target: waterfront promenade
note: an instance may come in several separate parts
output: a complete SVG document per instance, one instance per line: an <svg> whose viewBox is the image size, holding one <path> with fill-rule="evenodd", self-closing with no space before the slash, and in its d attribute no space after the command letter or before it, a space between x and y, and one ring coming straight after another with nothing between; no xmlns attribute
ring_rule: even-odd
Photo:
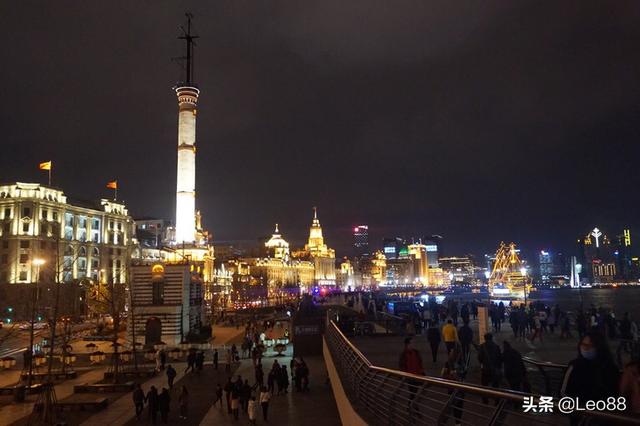
<svg viewBox="0 0 640 426"><path fill-rule="evenodd" d="M239 421L234 420L232 415L227 413L226 402L223 408L212 406L217 384L224 385L230 375L234 381L239 374L252 385L256 382L252 359L241 359L239 363L233 365L230 373L226 372L224 349L235 343L239 349L244 327L215 327L213 346L219 348L219 366L217 371L213 366L211 352L207 353L204 368L200 373L184 373L186 366L184 362L172 363L178 372L171 395L171 405L168 424L192 425L231 424L248 423L247 414L240 412ZM288 394L276 395L272 397L269 412L269 423L288 424L311 424L340 425L340 420L322 356L304 357L310 371L310 392L293 392L294 386L291 382ZM151 424L146 407L141 420L136 421L131 392L99 394L109 399L108 407L100 411L81 411L65 412L62 417L68 425L126 425ZM31 395L25 403L13 403L10 396L4 396L0 408L0 425L26 426L37 396ZM58 401L73 397L74 384L95 383L100 381L107 368L105 365L78 372L78 378L57 384L55 388ZM281 356L272 350L268 350L262 360L266 384L266 377L275 359L281 364L289 366L293 352L293 345L289 345ZM179 419L178 395L183 385L187 387L190 395L187 419ZM168 386L167 375L163 372L140 383L145 392L153 385L160 391ZM19 370L0 371L0 380L14 386L18 379ZM265 424L259 409L257 424ZM284 327L278 333L284 333Z"/></svg>

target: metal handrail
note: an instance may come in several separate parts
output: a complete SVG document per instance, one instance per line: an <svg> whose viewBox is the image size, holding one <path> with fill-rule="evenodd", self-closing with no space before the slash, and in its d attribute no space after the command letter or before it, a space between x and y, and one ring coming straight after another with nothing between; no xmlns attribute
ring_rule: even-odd
<svg viewBox="0 0 640 426"><path fill-rule="evenodd" d="M569 424L570 417L560 413L556 404L553 413L540 413L524 412L522 407L526 397L539 397L537 395L473 385L429 376L421 376L391 369L372 365L368 360L342 333L334 321L329 321L325 335L325 339L346 394L356 410L367 423L373 425L390 424L402 426L434 424L445 425L452 419L459 425L506 425L517 424L521 426ZM598 423L603 422L618 424L640 424L640 420L622 415L589 411L581 420L587 423L592 420ZM492 399L496 404L488 402Z"/></svg>
<svg viewBox="0 0 640 426"><path fill-rule="evenodd" d="M523 356L522 358L525 363L528 363L536 366L545 367L564 369L568 367L566 364L562 364L545 361L540 361L529 357Z"/></svg>
<svg viewBox="0 0 640 426"><path fill-rule="evenodd" d="M535 381L529 380L533 393L539 393L551 396L560 396L560 390L563 378L568 367L567 365L544 361L540 361L529 357L522 357L523 361L526 365L532 366L542 377L544 388L542 389L537 388ZM529 373L533 373L530 369Z"/></svg>

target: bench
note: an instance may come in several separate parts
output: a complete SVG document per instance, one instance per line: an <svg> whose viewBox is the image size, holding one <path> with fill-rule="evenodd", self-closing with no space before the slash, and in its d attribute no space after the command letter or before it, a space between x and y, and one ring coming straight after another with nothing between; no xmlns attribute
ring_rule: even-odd
<svg viewBox="0 0 640 426"><path fill-rule="evenodd" d="M111 341L113 340L113 336L112 335L110 336L106 335L108 336L84 336L83 339L85 341Z"/></svg>
<svg viewBox="0 0 640 426"><path fill-rule="evenodd" d="M132 390L134 386L134 382L125 382L127 383L109 384L89 384L87 383L78 385L74 385L74 393L94 393L117 392L128 392Z"/></svg>
<svg viewBox="0 0 640 426"><path fill-rule="evenodd" d="M106 408L108 404L108 398L103 397L95 398L73 398L73 397L66 400L56 402L56 411L83 411L92 410L97 411ZM38 411L42 411L43 404L40 402L34 405L34 410Z"/></svg>
<svg viewBox="0 0 640 426"><path fill-rule="evenodd" d="M141 369L137 371L134 370L122 371L118 373L119 377L128 378L145 378L154 377L157 373L155 369ZM104 380L108 380L113 378L113 372L109 371L104 373Z"/></svg>
<svg viewBox="0 0 640 426"><path fill-rule="evenodd" d="M52 372L50 376L54 380L63 380L72 379L77 377L77 372L73 371L62 373L64 372ZM40 382L46 379L50 375L47 373L32 373L32 381L36 382ZM28 373L21 373L21 380L27 381L29 376Z"/></svg>

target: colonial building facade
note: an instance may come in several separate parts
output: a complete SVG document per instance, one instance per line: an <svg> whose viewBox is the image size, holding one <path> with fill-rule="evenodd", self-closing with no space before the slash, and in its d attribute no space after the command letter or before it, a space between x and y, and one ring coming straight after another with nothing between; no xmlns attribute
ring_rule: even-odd
<svg viewBox="0 0 640 426"><path fill-rule="evenodd" d="M95 281L106 282L110 280L122 283L126 282L126 267L134 244L133 221L122 202L104 199L94 202L79 201L68 198L62 190L33 183L17 183L0 185L0 284L32 283L39 279L54 282L66 282L87 277Z"/></svg>

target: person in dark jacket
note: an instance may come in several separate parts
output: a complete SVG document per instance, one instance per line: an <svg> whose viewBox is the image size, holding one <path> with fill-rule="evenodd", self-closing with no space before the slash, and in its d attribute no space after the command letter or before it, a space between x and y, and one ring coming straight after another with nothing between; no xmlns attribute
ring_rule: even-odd
<svg viewBox="0 0 640 426"><path fill-rule="evenodd" d="M135 408L135 416L139 421L144 408L144 401L145 397L140 385L136 383L132 396Z"/></svg>
<svg viewBox="0 0 640 426"><path fill-rule="evenodd" d="M508 341L503 341L503 352L502 354L505 378L512 390L521 391L528 391L527 387L526 373L527 375L526 369L521 354L511 346Z"/></svg>
<svg viewBox="0 0 640 426"><path fill-rule="evenodd" d="M232 413L231 406L231 394L234 388L234 384L232 383L232 379L233 378L229 377L226 384L225 383L224 389L227 406L228 415Z"/></svg>
<svg viewBox="0 0 640 426"><path fill-rule="evenodd" d="M185 375L190 369L192 373L193 372L195 371L196 355L195 351L191 350L190 351L187 357L187 362L188 366L185 370Z"/></svg>
<svg viewBox="0 0 640 426"><path fill-rule="evenodd" d="M198 373L202 371L204 363L204 353L203 351L199 351L196 355L195 362L196 368L198 372Z"/></svg>
<svg viewBox="0 0 640 426"><path fill-rule="evenodd" d="M258 363L255 368L255 381L257 385L258 388L262 387L264 383L264 374L261 363Z"/></svg>
<svg viewBox="0 0 640 426"><path fill-rule="evenodd" d="M605 337L597 331L585 332L578 345L578 356L568 364L561 391L563 396L577 397L584 401L591 400L595 401L605 400L609 397L614 397L618 395L618 385L620 374L614 362Z"/></svg>
<svg viewBox="0 0 640 426"><path fill-rule="evenodd" d="M158 405L159 401L159 396L157 390L155 386L151 386L151 387L144 399L147 404L149 416L152 422L152 424L156 424L157 420Z"/></svg>
<svg viewBox="0 0 640 426"><path fill-rule="evenodd" d="M170 396L169 391L164 387L162 391L158 398L158 411L160 412L162 423L167 424L168 422L168 414L170 410Z"/></svg>
<svg viewBox="0 0 640 426"><path fill-rule="evenodd" d="M161 370L164 370L165 368L166 360L167 356L165 351L161 349L160 354L160 366Z"/></svg>
<svg viewBox="0 0 640 426"><path fill-rule="evenodd" d="M499 346L493 342L493 335L487 332L484 336L485 342L478 347L478 359L481 365L481 384L484 386L499 387L500 385L502 374L502 355ZM488 399L483 397L483 402L488 404Z"/></svg>
<svg viewBox="0 0 640 426"><path fill-rule="evenodd" d="M169 364L166 370L167 379L168 381L169 389L172 389L176 375L177 374L175 369L173 368L171 364Z"/></svg>
<svg viewBox="0 0 640 426"><path fill-rule="evenodd" d="M439 329L436 324L432 324L432 326L428 329L427 334L427 339L431 347L432 359L435 364L437 361L437 356L441 339L441 334Z"/></svg>
<svg viewBox="0 0 640 426"><path fill-rule="evenodd" d="M289 381L289 375L287 369L287 368L284 364L281 368L280 379L279 388L283 391L284 395L288 393Z"/></svg>
<svg viewBox="0 0 640 426"><path fill-rule="evenodd" d="M216 349L214 350L213 359L213 364L216 371L218 370L219 356L218 350Z"/></svg>
<svg viewBox="0 0 640 426"><path fill-rule="evenodd" d="M470 351L470 347L473 341L473 331L469 325L468 317L460 328L458 332L458 336L461 346L461 352L462 362L467 363Z"/></svg>
<svg viewBox="0 0 640 426"><path fill-rule="evenodd" d="M252 389L250 385L248 380L245 380L240 390L239 398L240 400L240 406L243 412L247 413L248 403L251 398L251 395Z"/></svg>

